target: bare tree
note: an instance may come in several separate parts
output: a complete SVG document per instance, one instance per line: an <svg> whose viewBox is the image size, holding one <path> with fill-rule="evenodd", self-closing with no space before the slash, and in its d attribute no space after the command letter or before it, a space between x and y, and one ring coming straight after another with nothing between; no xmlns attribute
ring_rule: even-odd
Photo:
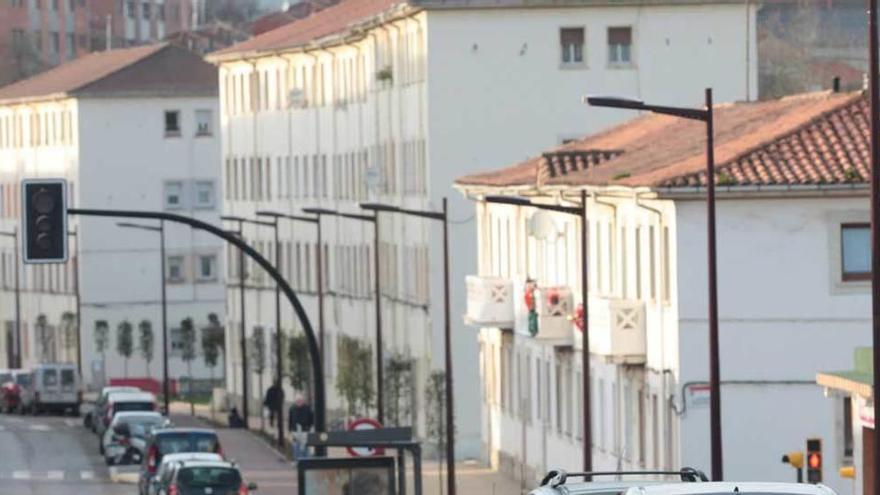
<svg viewBox="0 0 880 495"><path fill-rule="evenodd" d="M138 349L146 364L146 373L148 377L152 377L150 366L154 356L154 343L155 337L151 322L145 319L140 322L139 327L139 342Z"/></svg>
<svg viewBox="0 0 880 495"><path fill-rule="evenodd" d="M124 374L125 378L128 378L128 362L134 351L133 332L133 327L131 323L125 320L118 324L117 329L117 351L124 360Z"/></svg>

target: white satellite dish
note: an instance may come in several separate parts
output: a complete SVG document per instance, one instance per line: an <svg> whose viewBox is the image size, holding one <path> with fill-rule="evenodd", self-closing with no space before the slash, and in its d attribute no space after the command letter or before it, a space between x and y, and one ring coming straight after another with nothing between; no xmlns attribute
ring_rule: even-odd
<svg viewBox="0 0 880 495"><path fill-rule="evenodd" d="M533 213L529 219L527 225L529 235L540 240L555 240L560 234L560 230L552 214L546 211L538 210Z"/></svg>

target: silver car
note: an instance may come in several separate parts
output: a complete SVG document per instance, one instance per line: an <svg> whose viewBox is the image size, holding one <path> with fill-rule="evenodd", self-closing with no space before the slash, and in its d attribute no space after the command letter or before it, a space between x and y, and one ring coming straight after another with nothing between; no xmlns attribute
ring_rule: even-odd
<svg viewBox="0 0 880 495"><path fill-rule="evenodd" d="M170 421L157 412L119 412L114 417L110 425L104 432L102 439L102 451L107 465L130 464L139 464L142 459L144 440L154 429L167 427L171 425Z"/></svg>

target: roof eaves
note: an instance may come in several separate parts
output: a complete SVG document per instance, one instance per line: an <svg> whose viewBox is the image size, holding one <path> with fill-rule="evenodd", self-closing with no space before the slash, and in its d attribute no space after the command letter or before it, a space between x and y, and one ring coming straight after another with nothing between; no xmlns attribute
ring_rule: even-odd
<svg viewBox="0 0 880 495"><path fill-rule="evenodd" d="M7 99L0 99L0 106L6 106L27 104L40 103L67 99L72 97L71 93L65 92L51 94Z"/></svg>

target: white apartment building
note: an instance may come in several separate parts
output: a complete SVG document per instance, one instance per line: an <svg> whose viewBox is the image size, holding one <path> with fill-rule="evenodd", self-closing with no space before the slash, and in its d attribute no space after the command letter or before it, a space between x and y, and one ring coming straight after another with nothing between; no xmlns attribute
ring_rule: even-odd
<svg viewBox="0 0 880 495"><path fill-rule="evenodd" d="M580 470L582 463L582 387L581 332L571 321L582 307L579 218L561 213L483 201L489 195L527 196L539 203L576 205L583 190L588 191L590 370L594 469L710 468L704 123L651 115L554 149L514 166L460 178L456 186L476 204L479 269L468 280L468 316L479 339L484 451L494 464L529 482L549 469ZM868 176L867 102L861 94L816 93L765 102L716 107L717 219L722 424L725 479L793 480L792 468L779 462L783 453L804 448L805 438L822 438L825 450L824 482L841 491L848 487L836 469L850 462L837 447L844 436L814 379L818 371L849 368L853 349L870 341L869 208L864 178ZM535 286L534 324L530 325L525 293L529 279Z"/></svg>
<svg viewBox="0 0 880 495"><path fill-rule="evenodd" d="M442 197L450 197L452 281L476 270L470 205L452 190L453 179L491 164L510 162L622 120L622 115L587 111L579 102L583 93L624 93L681 104L696 104L709 84L723 102L755 96L754 6L740 2L638 1L619 6L612 2L584 0L560 6L551 2L460 2L348 0L207 57L219 65L223 144L225 213L252 218L261 209L300 214L303 207L320 207L358 213L358 202L379 201L416 209L440 210ZM382 214L379 276L382 282L385 353L415 358L414 411L419 411L429 370L442 368L443 342L441 227L422 220ZM305 302L314 326L317 320L315 251L324 253L327 286L325 359L331 410L341 407L333 389L338 336L351 334L372 343L375 332L371 224L324 216L324 246L315 246L314 228L283 222L283 268ZM476 338L461 320L465 310L465 290L458 284L452 289L453 347L459 457L479 457L481 424L470 420L480 413ZM261 290L248 292L248 326L275 326L273 285L256 281ZM241 395L240 357L232 352L228 370L230 392ZM250 226L245 234L271 253L272 229ZM238 329L238 289L231 287L227 294L231 328ZM297 327L285 303L283 327ZM407 417L417 428L422 434L423 418ZM251 386L254 402L264 393ZM227 348L239 339L232 331Z"/></svg>
<svg viewBox="0 0 880 495"><path fill-rule="evenodd" d="M218 224L220 211L217 124L216 69L188 51L162 44L91 54L34 77L0 89L0 193L3 231L11 231L19 225L20 180L32 177L64 177L69 183L69 206L129 210L166 210ZM161 378L162 343L160 241L159 233L116 226L119 219L71 216L69 224L77 239L70 244L71 257L79 266L84 381L96 386L113 378ZM210 313L223 323L222 242L203 233L165 222L167 297L171 378L186 378L187 368L181 360L180 322L191 317L198 331L208 325ZM71 293L74 286L72 264L27 266L22 269L27 301L22 319L24 365L55 359L75 361L75 354L44 356L34 342L41 341L36 328L37 317L44 314L51 331L61 324L63 312L77 312ZM14 325L14 299L12 289L14 269L12 243L3 241L2 319L8 336ZM118 325L126 320L133 325L134 354L126 361L118 351ZM154 333L153 361L148 368L138 349L141 323L148 322ZM194 378L222 377L223 361L213 371L202 365L201 352L192 364ZM108 327L108 341L104 354L96 347L95 328ZM142 225L157 227L158 222L133 222ZM49 336L60 343L64 335ZM15 340L6 336L4 344Z"/></svg>

